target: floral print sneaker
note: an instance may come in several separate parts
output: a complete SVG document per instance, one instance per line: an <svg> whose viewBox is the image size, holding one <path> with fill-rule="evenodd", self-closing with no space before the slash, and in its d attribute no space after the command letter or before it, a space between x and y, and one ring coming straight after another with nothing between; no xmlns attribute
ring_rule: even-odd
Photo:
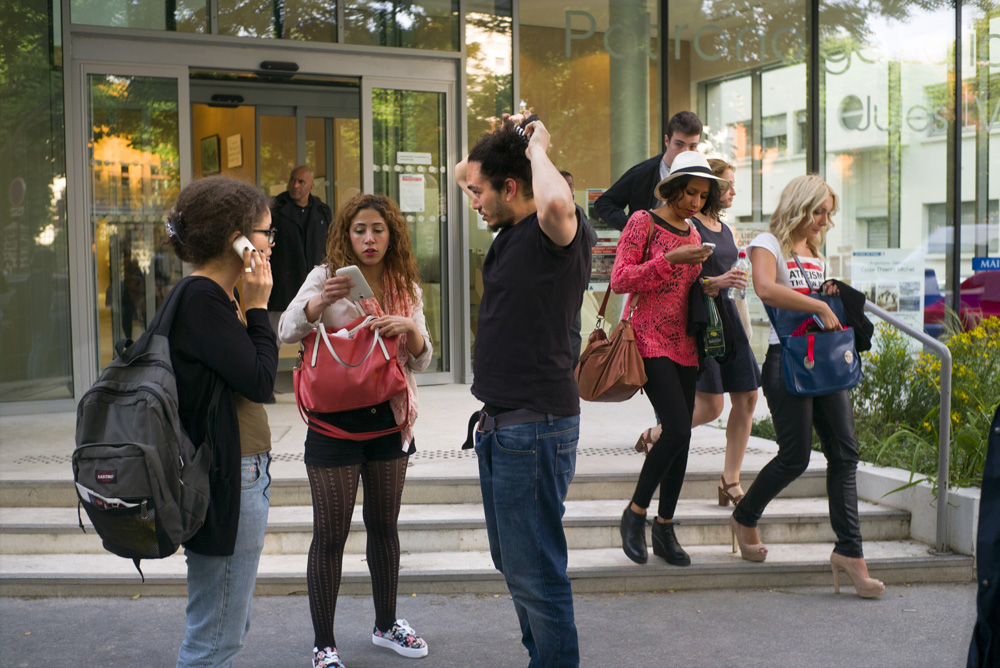
<svg viewBox="0 0 1000 668"><path fill-rule="evenodd" d="M313 649L313 668L345 668L344 663L341 661L336 648L326 647L321 650L315 646Z"/></svg>
<svg viewBox="0 0 1000 668"><path fill-rule="evenodd" d="M373 628L372 641L374 645L390 648L402 656L410 658L420 658L428 655L428 645L423 639L419 637L405 619L398 619L389 631L383 632L377 628Z"/></svg>

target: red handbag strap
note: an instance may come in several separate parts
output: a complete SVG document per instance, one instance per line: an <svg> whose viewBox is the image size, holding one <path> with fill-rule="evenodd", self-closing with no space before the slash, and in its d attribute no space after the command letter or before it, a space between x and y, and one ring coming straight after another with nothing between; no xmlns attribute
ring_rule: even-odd
<svg viewBox="0 0 1000 668"><path fill-rule="evenodd" d="M407 424L405 420L403 424L388 429L366 432L351 433L339 428L312 415L303 405L299 385L301 381L301 373L295 373L295 383L294 387L297 407L304 422L315 431L330 437L356 441L365 441L403 431ZM409 395L407 391L406 414L409 415Z"/></svg>

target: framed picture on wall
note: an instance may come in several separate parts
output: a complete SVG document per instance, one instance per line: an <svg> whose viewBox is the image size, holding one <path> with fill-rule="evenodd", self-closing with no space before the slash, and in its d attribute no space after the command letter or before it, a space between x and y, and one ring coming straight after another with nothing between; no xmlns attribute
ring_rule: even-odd
<svg viewBox="0 0 1000 668"><path fill-rule="evenodd" d="M220 147L219 136L217 134L205 137L201 141L201 153L202 175L218 174L221 170L220 161Z"/></svg>

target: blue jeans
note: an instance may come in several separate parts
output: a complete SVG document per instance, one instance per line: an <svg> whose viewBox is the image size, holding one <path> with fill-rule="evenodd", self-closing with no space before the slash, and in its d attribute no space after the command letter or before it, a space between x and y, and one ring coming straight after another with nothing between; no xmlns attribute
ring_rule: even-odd
<svg viewBox="0 0 1000 668"><path fill-rule="evenodd" d="M570 668L579 666L579 651L570 580L567 575L567 545L561 521L568 487L574 475L579 429L579 415L552 420L511 426L488 432L477 431L475 449L478 457L485 516L492 558L497 569L504 575L522 629L522 641L530 656L529 668Z"/></svg>
<svg viewBox="0 0 1000 668"><path fill-rule="evenodd" d="M230 667L250 628L252 601L260 555L263 548L269 505L269 475L270 453L242 457L241 472L242 487L238 530L233 556L208 556L186 550L188 599L185 636L178 655L177 668Z"/></svg>

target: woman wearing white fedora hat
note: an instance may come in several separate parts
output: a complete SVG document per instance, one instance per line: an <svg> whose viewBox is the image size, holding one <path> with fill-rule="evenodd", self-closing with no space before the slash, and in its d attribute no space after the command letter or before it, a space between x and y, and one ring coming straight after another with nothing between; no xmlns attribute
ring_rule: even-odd
<svg viewBox="0 0 1000 668"><path fill-rule="evenodd" d="M673 517L686 469L698 370L698 352L695 337L687 333L689 291L712 250L704 245L690 218L698 213L717 218L720 209L722 185L729 183L713 174L705 157L697 152L683 152L674 159L670 174L657 185L656 194L665 204L655 209L632 214L620 238L610 288L617 293L630 292L636 342L648 380L643 389L662 423L670 425L649 447L630 505L624 511L621 524L623 550L631 560L644 564L648 558L645 535L646 511L656 487L660 487L657 515L652 532L653 553L673 565L688 566L691 559L678 542L673 529ZM643 258L652 221L652 238L648 258Z"/></svg>

